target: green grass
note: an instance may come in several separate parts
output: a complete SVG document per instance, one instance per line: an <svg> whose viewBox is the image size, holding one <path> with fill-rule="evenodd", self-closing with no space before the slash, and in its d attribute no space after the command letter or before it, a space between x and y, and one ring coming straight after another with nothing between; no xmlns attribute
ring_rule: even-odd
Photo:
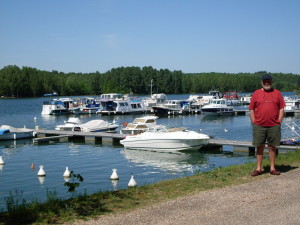
<svg viewBox="0 0 300 225"><path fill-rule="evenodd" d="M136 208L153 204L182 196L191 195L203 191L251 182L255 180L262 179L269 177L269 167L268 160L264 160L264 167L265 173L257 177L251 177L250 172L255 169L255 162L221 168L211 171L177 179L162 181L154 184L110 192L101 192L90 195L83 194L67 200L57 199L57 193L47 192L47 200L44 204L37 201L29 202L22 200L20 193L12 193L7 200L10 206L8 211L0 213L0 224L56 224L60 223L71 222L77 219L82 219L86 220L90 218L102 215L107 214L129 211ZM284 173L297 168L300 166L300 151L283 154L279 154L276 163L278 169Z"/></svg>

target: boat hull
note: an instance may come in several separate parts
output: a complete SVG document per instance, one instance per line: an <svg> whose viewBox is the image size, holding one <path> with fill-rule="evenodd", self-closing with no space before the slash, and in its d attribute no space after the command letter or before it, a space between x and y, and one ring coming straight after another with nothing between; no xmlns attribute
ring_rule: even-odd
<svg viewBox="0 0 300 225"><path fill-rule="evenodd" d="M7 134L4 134L0 135L0 140L15 140L20 139L33 138L34 136L33 132L11 132Z"/></svg>
<svg viewBox="0 0 300 225"><path fill-rule="evenodd" d="M152 107L155 114L156 115L179 115L196 114L201 112L201 110L199 109L172 109L164 107L157 106L153 106L155 107Z"/></svg>
<svg viewBox="0 0 300 225"><path fill-rule="evenodd" d="M202 108L201 110L203 114L210 115L234 115L235 112L234 109L222 108Z"/></svg>
<svg viewBox="0 0 300 225"><path fill-rule="evenodd" d="M100 110L99 112L99 109L96 113L96 114L107 115L131 115L140 114L144 114L148 111L145 110L135 111L108 111Z"/></svg>
<svg viewBox="0 0 300 225"><path fill-rule="evenodd" d="M130 149L147 150L171 151L194 150L199 150L200 148L208 143L209 138L207 135L201 134L191 131L187 132L166 132L168 133L160 132L157 133L147 132L134 136L129 136L119 142L126 148Z"/></svg>

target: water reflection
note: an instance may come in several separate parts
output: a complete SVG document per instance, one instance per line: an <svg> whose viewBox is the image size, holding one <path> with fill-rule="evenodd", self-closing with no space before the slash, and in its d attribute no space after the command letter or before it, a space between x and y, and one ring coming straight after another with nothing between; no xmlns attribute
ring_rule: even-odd
<svg viewBox="0 0 300 225"><path fill-rule="evenodd" d="M132 162L136 164L142 164L148 166L154 167L172 172L176 172L193 171L193 165L200 164L205 164L206 159L202 153L198 151L174 152L162 152L146 150L141 150L123 149L120 153L127 159Z"/></svg>
<svg viewBox="0 0 300 225"><path fill-rule="evenodd" d="M43 176L38 176L39 183L42 185L44 184L46 177L45 176L41 177Z"/></svg>
<svg viewBox="0 0 300 225"><path fill-rule="evenodd" d="M117 183L118 185L118 180L111 180L113 190L118 190Z"/></svg>

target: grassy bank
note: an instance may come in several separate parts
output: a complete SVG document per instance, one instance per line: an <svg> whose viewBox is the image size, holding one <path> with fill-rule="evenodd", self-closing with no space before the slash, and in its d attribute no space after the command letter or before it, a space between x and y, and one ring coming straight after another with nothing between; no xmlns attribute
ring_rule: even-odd
<svg viewBox="0 0 300 225"><path fill-rule="evenodd" d="M55 193L49 193L47 197L48 201L44 203L40 203L37 201L29 203L25 201L17 201L11 198L9 211L0 214L0 224L45 224L71 222L76 219L86 219L101 215L122 212L164 201L178 197L187 195L194 194L200 191L204 191L231 185L236 185L250 182L255 180L262 179L269 177L269 167L268 160L264 160L264 164L265 174L254 178L250 176L250 172L255 168L255 163L246 163L246 164L220 168L207 172L177 179L159 182L155 184L111 192L102 192L90 195L83 194L74 198L66 200L62 200L56 197ZM284 173L296 168L300 167L300 151L283 154L279 154L277 161L277 168Z"/></svg>

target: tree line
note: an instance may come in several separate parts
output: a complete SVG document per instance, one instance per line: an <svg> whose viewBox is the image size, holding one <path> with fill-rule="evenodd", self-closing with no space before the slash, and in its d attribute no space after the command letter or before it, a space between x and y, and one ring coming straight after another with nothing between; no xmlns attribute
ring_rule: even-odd
<svg viewBox="0 0 300 225"><path fill-rule="evenodd" d="M97 72L91 73L65 73L57 71L47 71L39 70L35 68L25 67L20 68L14 65L4 66L0 71L0 96L9 97L40 97L47 93L57 92L60 96L89 95L99 95L103 93L115 93L150 94L151 88L153 93L177 94L196 93L207 93L211 90L217 90L223 92L231 90L235 90L239 92L252 92L261 87L260 77L267 71L259 71L255 73L239 73L235 74L227 73L218 73L214 72L208 73L184 73L181 71L171 71L167 69L156 70L150 66L141 68L139 67L124 67L114 68L104 73ZM293 91L300 92L300 76L296 74L270 73L273 77L274 83L274 87L282 91ZM151 87L151 79L153 83Z"/></svg>

